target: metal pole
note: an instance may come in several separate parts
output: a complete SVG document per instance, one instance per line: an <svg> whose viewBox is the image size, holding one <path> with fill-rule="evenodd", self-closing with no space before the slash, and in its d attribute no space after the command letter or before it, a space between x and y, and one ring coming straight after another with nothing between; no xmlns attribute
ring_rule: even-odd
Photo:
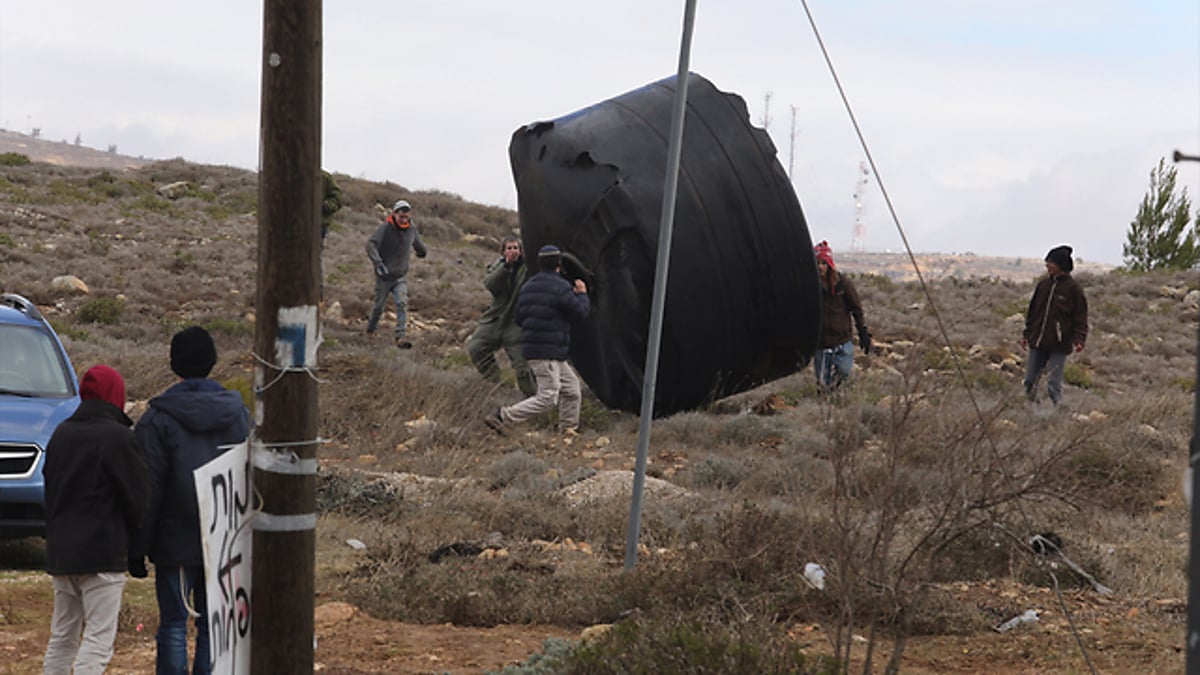
<svg viewBox="0 0 1200 675"><path fill-rule="evenodd" d="M625 570L631 570L636 564L649 441L652 420L670 254L687 95L690 51L694 20L696 0L686 0L684 20L669 141L667 163L660 223L648 342L644 373L636 460L631 510L625 555Z"/></svg>
<svg viewBox="0 0 1200 675"><path fill-rule="evenodd" d="M1189 544L1188 605L1187 637L1186 644L1186 674L1191 675L1200 675L1200 513L1197 508L1200 503L1200 442L1200 391L1194 397L1193 434L1190 444L1189 467L1191 471L1191 492ZM1200 156L1188 156L1177 150L1173 154L1173 161L1200 161ZM1195 378L1195 382L1200 382L1200 358L1198 358ZM1198 331L1197 344L1200 349L1200 331Z"/></svg>
<svg viewBox="0 0 1200 675"><path fill-rule="evenodd" d="M316 454L318 415L316 382L307 371L315 365L319 286L322 0L264 0L260 149L258 255L255 353L258 357L255 374L256 418L251 447L254 487L262 499L253 524L251 666L254 673L313 673Z"/></svg>
<svg viewBox="0 0 1200 675"><path fill-rule="evenodd" d="M796 117L797 107L792 104L791 109L790 142L789 149L788 178L794 182L794 151L796 132Z"/></svg>

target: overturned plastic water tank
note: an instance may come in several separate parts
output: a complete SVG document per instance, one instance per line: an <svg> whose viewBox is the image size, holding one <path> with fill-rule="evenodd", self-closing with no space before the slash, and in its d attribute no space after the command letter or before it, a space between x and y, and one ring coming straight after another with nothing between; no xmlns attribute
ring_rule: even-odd
<svg viewBox="0 0 1200 675"><path fill-rule="evenodd" d="M690 76L654 411L656 416L697 408L711 401L791 373L807 364L816 346L819 323L819 285L811 241L802 209L765 130L750 125L746 104L739 96L721 91L694 72ZM590 317L572 328L571 359L585 382L606 406L636 413L640 410L675 80L673 76L553 120L532 123L515 131L509 147L525 251L553 243L564 250L564 274L586 280L592 305Z"/></svg>

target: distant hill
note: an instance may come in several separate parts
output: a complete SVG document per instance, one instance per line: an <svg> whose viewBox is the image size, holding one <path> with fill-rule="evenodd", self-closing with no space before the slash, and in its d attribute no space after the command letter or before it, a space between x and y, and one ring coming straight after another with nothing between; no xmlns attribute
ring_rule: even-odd
<svg viewBox="0 0 1200 675"><path fill-rule="evenodd" d="M948 278L989 277L1012 281L1030 281L1045 274L1045 263L1041 257L1003 257L981 256L969 253L962 254L916 253L914 257L921 270L921 274L926 281L937 281ZM843 252L835 255L835 265L850 273L870 273L882 275L899 282L917 281L917 273L908 254L896 252ZM1112 270L1113 266L1084 260L1076 258L1074 271L1102 274Z"/></svg>
<svg viewBox="0 0 1200 675"><path fill-rule="evenodd" d="M28 156L32 160L56 165L119 170L138 168L151 163L156 160L131 157L95 149L62 141L52 141L44 139L36 139L31 136L17 132L0 130L0 153L14 152Z"/></svg>
<svg viewBox="0 0 1200 675"><path fill-rule="evenodd" d="M1044 261L1037 257L993 257L970 254L919 253L914 255L926 280L934 281L946 278L989 277L1013 281L1030 281L1045 273ZM157 160L122 155L64 142L39 139L17 132L0 130L0 153L14 152L26 155L32 160L56 165L119 170L140 168ZM907 254L887 252L841 252L836 255L837 264L848 272L859 274L879 274L898 282L916 281L917 275ZM1110 271L1113 266L1076 259L1076 272L1104 273Z"/></svg>

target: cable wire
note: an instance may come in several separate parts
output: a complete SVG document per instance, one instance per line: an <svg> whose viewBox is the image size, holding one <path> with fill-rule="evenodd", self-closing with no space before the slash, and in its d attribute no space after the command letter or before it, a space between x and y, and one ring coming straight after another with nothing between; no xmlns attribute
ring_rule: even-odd
<svg viewBox="0 0 1200 675"><path fill-rule="evenodd" d="M1004 471L999 450L989 430L981 408L964 370L960 356L951 341L937 304L921 270L895 208L844 88L811 11L807 0L800 0L813 33L859 142L875 177L891 218L902 241L923 293L927 300L941 336L948 348L957 374L967 394L979 422L982 434L1006 481L1011 483L1016 479ZM1068 612L1067 614L1076 642L1092 672L1096 672L1078 630ZM1032 523L1018 500L1014 500L1015 508L1027 527ZM1071 563L1072 570L1081 573L1095 585L1105 589L1077 566ZM1058 592L1057 577L1054 589ZM1062 603L1061 593L1058 598ZM1026 549L1032 550L1027 544Z"/></svg>

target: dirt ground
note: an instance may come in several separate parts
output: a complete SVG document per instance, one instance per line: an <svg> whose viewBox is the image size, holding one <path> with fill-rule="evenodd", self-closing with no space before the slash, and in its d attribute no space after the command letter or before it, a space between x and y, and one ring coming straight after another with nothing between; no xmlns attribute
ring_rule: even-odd
<svg viewBox="0 0 1200 675"><path fill-rule="evenodd" d="M938 590L996 613L998 624L1029 609L1038 609L1039 620L1004 632L993 631L965 636L918 637L910 639L903 656L903 673L1172 673L1184 670L1186 610L1182 599L1135 601L1079 590L1065 591L1061 599L1050 589L1025 587L1009 582L984 582L975 584L951 584ZM551 637L578 638L578 633L551 626L505 626L470 628L447 625L417 625L377 620L345 602L318 598L315 619L317 645L314 671L324 673L466 674L494 671L523 661ZM48 576L35 569L0 572L0 673L20 675L40 672L52 605L52 593ZM155 617L152 580L130 580L110 673L144 673L153 671ZM790 632L806 652L831 653L831 638L818 625L798 624ZM864 637L855 636L854 658L859 661L865 654ZM881 671L889 652L883 648L874 657L875 671Z"/></svg>
<svg viewBox="0 0 1200 675"><path fill-rule="evenodd" d="M316 648L314 671L333 674L388 673L406 674L429 673L478 673L521 662L540 649L543 639L556 636L571 637L572 633L559 628L540 626L499 626L491 628L465 628L448 625L416 625L376 620L348 604L334 601L319 605L315 612ZM0 574L0 674L23 675L41 672L42 657L49 634L49 623L53 600L49 577L41 572L25 572ZM131 580L125 589L127 599L132 593L147 600L137 603L126 602L122 610L121 626L108 672L118 675L153 672L155 660L153 594L153 580Z"/></svg>

